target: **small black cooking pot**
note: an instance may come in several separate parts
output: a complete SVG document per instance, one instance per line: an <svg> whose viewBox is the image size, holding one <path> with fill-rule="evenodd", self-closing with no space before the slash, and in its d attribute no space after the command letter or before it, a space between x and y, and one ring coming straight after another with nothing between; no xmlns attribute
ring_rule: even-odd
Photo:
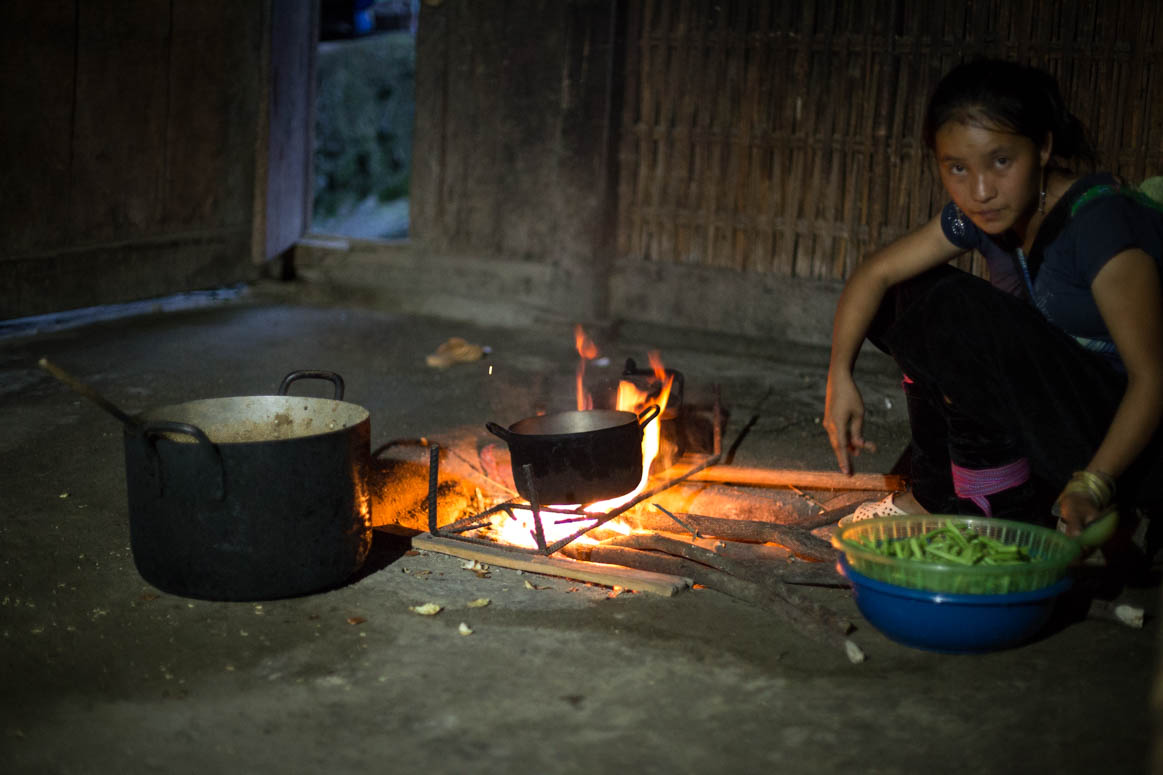
<svg viewBox="0 0 1163 775"><path fill-rule="evenodd" d="M294 596L337 586L362 566L372 542L370 503L366 486L370 452L370 415L363 407L342 401L343 380L332 372L300 371L286 375L277 395L205 399L147 410L136 416L136 425L126 428L124 442L132 555L142 577L162 590L184 596L216 600L258 600ZM289 384L303 378L324 378L335 384L334 399L287 396Z"/></svg>
<svg viewBox="0 0 1163 775"><path fill-rule="evenodd" d="M659 407L652 405L637 415L631 412L608 410L590 410L572 411L527 418L505 428L492 422L486 423L487 430L505 441L509 447L514 481L519 494L530 501L536 500L540 504L584 504L621 496L633 490L642 479L642 428L659 414ZM532 490L523 469L525 465L530 465Z"/></svg>

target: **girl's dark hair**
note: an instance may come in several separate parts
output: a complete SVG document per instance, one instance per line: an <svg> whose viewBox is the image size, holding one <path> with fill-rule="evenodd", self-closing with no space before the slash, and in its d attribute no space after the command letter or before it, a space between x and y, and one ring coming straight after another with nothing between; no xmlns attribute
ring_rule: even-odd
<svg viewBox="0 0 1163 775"><path fill-rule="evenodd" d="M923 140L931 150L935 150L935 136L940 127L951 121L974 125L996 126L1023 135L1040 146L1050 132L1053 138L1052 155L1064 160L1096 162L1096 153L1080 120L1067 109L1056 79L1048 73L1037 68L1003 60L978 59L952 68L941 80L930 98L923 126Z"/></svg>

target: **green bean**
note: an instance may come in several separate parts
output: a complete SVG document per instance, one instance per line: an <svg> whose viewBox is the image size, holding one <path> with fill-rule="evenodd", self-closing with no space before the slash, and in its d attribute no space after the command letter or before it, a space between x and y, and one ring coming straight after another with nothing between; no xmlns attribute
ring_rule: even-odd
<svg viewBox="0 0 1163 775"><path fill-rule="evenodd" d="M963 549L969 547L969 542L956 527L951 520L946 520L945 524L949 534L951 534L957 542L961 545Z"/></svg>
<svg viewBox="0 0 1163 775"><path fill-rule="evenodd" d="M1028 562L1032 559L1027 548L1017 544L1008 544L968 528L960 529L950 520L946 520L944 525L922 534L899 538L883 538L879 540L869 537L858 541L861 545L885 557L921 561L950 563L960 565L1010 565Z"/></svg>
<svg viewBox="0 0 1163 775"><path fill-rule="evenodd" d="M982 534L979 534L977 539L991 549L998 550L1013 548L1009 545L1004 544L996 539L990 537Z"/></svg>
<svg viewBox="0 0 1163 775"><path fill-rule="evenodd" d="M970 560L957 554L947 551L930 547L929 548L929 553L939 558L951 561L952 562L965 565L971 564Z"/></svg>

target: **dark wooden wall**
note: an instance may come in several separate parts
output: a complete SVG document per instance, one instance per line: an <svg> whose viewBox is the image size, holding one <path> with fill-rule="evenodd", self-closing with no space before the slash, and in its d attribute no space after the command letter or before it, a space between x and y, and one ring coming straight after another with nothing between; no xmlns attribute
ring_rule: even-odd
<svg viewBox="0 0 1163 775"><path fill-rule="evenodd" d="M0 250L0 319L233 283L251 275L255 200L256 153L265 146L258 119L267 69L262 55L269 3L228 0L6 0L0 4Z"/></svg>
<svg viewBox="0 0 1163 775"><path fill-rule="evenodd" d="M495 256L552 264L557 279L549 290L529 299L531 304L592 315L606 306L606 286L613 249L614 164L612 129L617 118L613 101L620 48L612 44L619 4L603 0L583 1L536 0L514 3L501 0L426 2L422 9L417 42L417 105L412 162L410 237L428 251L486 257Z"/></svg>
<svg viewBox="0 0 1163 775"><path fill-rule="evenodd" d="M827 293L796 308L778 297L834 288L867 250L928 218L944 199L917 138L923 97L948 65L977 53L1000 54L1043 65L1061 76L1068 97L1093 128L1110 166L1132 178L1163 172L1163 11L1154 0L821 0L791 3L737 0L424 0L417 47L417 102L412 181L412 236L415 252L481 262L498 259L537 268L544 281L515 300L558 315L584 319L639 319L774 336L825 329ZM299 230L284 199L298 200L299 135L280 133L271 121L306 121L310 83L268 89L273 60L271 14L297 0L6 0L0 11L0 318L237 282ZM646 282L660 289L652 298L640 292Z"/></svg>
<svg viewBox="0 0 1163 775"><path fill-rule="evenodd" d="M417 117L412 186L413 239L432 251L551 264L572 295L539 294L533 301L562 315L670 323L702 329L790 338L827 338L837 288L864 254L932 217L946 198L918 135L928 93L949 66L979 54L1009 57L1044 67L1058 76L1068 101L1093 131L1107 166L1135 180L1163 172L1163 3L1151 0L816 0L807 3L758 0L583 0L507 3L496 0L443 0L423 4L417 60ZM959 263L981 272L971 255Z"/></svg>

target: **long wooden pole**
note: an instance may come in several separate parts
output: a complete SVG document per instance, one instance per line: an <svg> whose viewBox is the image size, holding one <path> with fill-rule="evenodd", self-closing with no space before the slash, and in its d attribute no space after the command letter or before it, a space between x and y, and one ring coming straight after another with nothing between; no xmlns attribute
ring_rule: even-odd
<svg viewBox="0 0 1163 775"><path fill-rule="evenodd" d="M806 489L865 490L897 491L905 488L904 476L876 473L855 473L847 475L840 472L804 470L752 468L717 464L690 476L688 480L740 485L774 487L796 487Z"/></svg>

